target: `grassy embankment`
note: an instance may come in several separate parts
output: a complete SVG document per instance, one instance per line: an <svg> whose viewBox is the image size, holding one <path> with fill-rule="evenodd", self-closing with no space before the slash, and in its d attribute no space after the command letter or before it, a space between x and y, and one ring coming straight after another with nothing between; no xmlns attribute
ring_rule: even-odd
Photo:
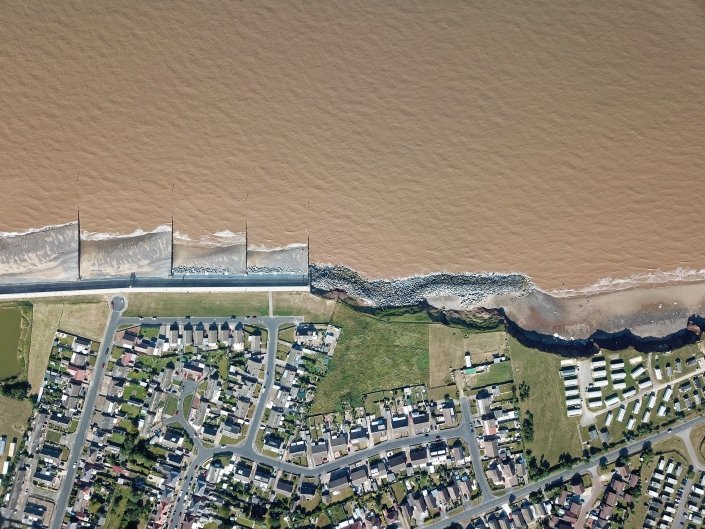
<svg viewBox="0 0 705 529"><path fill-rule="evenodd" d="M267 315L269 310L268 294L264 292L248 292L244 293L181 293L167 294L137 293L128 295L128 306L124 314L126 316L143 316L147 318L153 316L182 316L191 315L195 317L222 317L250 315Z"/></svg>
<svg viewBox="0 0 705 529"><path fill-rule="evenodd" d="M518 388L522 381L529 385L529 397L519 403L522 418L529 410L534 416L534 437L532 441L525 441L525 447L539 462L546 461L550 467L557 465L561 454L567 453L574 457L581 457L582 451L578 430L578 419L567 417L562 381L559 374L561 357L525 347L510 336L508 343L515 384Z"/></svg>

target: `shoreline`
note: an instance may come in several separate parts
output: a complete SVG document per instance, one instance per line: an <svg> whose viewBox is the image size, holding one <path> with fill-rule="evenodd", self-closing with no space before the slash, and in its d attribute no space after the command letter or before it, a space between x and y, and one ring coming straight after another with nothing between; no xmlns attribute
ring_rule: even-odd
<svg viewBox="0 0 705 529"><path fill-rule="evenodd" d="M139 278L202 277L262 276L281 274L310 275L311 291L327 296L346 296L365 306L383 308L416 306L425 302L442 310L467 312L498 311L521 328L568 339L587 339L597 330L613 334L629 328L635 335L663 337L678 331L691 315L703 313L705 302L705 270L678 269L670 272L652 272L622 279L604 279L583 290L544 291L527 276L519 273L452 274L439 273L391 279L369 278L346 266L309 264L308 245L300 243L274 248L266 248L248 242L246 234L223 231L192 239L162 224L151 231L137 230L130 234L90 233L80 229L76 222L0 235L0 283L11 284L74 281L96 278L127 278L134 274Z"/></svg>

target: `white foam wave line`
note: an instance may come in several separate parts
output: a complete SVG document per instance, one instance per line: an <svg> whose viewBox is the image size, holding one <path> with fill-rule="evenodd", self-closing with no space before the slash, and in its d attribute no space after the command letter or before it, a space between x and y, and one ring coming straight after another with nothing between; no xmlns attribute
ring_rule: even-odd
<svg viewBox="0 0 705 529"><path fill-rule="evenodd" d="M237 245L244 244L246 240L246 236L244 232L240 233L235 233L228 230L224 230L213 234L202 235L199 239L195 239L184 233L177 231L174 232L174 237L175 241L185 244L199 245L211 247Z"/></svg>
<svg viewBox="0 0 705 529"><path fill-rule="evenodd" d="M283 246L270 247L263 245L250 244L248 247L248 251L267 252L272 252L289 250L305 248L307 247L307 243L294 243Z"/></svg>
<svg viewBox="0 0 705 529"><path fill-rule="evenodd" d="M31 228L24 231L18 232L0 232L0 238L4 238L17 237L30 234L48 231L72 225L78 225L77 221L71 221L66 223L61 224L49 225L43 227L37 228Z"/></svg>
<svg viewBox="0 0 705 529"><path fill-rule="evenodd" d="M683 283L692 282L696 282L705 280L705 269L698 270L694 269L679 268L669 271L644 272L621 278L614 278L610 277L602 278L596 282L584 288L553 290L544 292L556 297L570 297L591 294L603 293L647 286L655 286L662 285L673 282Z"/></svg>
<svg viewBox="0 0 705 529"><path fill-rule="evenodd" d="M85 230L81 230L81 239L84 240L95 241L125 238L129 238L143 236L148 234L163 233L167 233L171 231L171 227L168 225L161 225L150 231L147 232L140 228L137 229L131 233L127 234L123 233L105 232L92 232Z"/></svg>

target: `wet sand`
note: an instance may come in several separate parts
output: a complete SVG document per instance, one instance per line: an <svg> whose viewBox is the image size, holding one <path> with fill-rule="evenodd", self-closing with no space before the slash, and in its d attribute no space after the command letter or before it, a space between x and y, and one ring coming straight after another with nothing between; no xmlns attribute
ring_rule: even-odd
<svg viewBox="0 0 705 529"><path fill-rule="evenodd" d="M174 237L174 248L173 273L177 275L182 274L244 274L246 270L246 247L244 234L232 234L227 236L216 236L195 240L178 235Z"/></svg>
<svg viewBox="0 0 705 529"><path fill-rule="evenodd" d="M81 279L129 276L133 273L144 276L159 277L165 277L169 275L171 270L171 231L157 231L153 232L92 240L88 234L82 234L80 262Z"/></svg>
<svg viewBox="0 0 705 529"><path fill-rule="evenodd" d="M10 283L40 281L69 281L78 279L78 226L76 222L60 226L54 226L15 235L7 235L0 237L0 282Z"/></svg>
<svg viewBox="0 0 705 529"><path fill-rule="evenodd" d="M596 331L616 332L627 329L640 336L661 337L685 328L689 315L702 313L705 306L705 281L670 285L635 288L584 296L566 297L557 297L535 290L523 296L491 296L481 305L488 308L504 308L507 316L523 328L547 334L557 334L565 338L586 338Z"/></svg>

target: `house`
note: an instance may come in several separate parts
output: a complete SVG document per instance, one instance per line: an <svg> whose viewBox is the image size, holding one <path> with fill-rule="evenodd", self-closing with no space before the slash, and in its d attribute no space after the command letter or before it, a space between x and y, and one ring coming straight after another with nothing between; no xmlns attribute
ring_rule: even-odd
<svg viewBox="0 0 705 529"><path fill-rule="evenodd" d="M341 455L347 452L348 444L347 440L347 436L344 432L336 435L332 435L330 438L330 443L331 449L334 454Z"/></svg>
<svg viewBox="0 0 705 529"><path fill-rule="evenodd" d="M369 481L368 476L367 468L364 464L350 470L350 481L354 487L359 487L363 485Z"/></svg>
<svg viewBox="0 0 705 529"><path fill-rule="evenodd" d="M302 481L299 488L299 494L302 498L307 499L311 499L316 495L318 487L317 488L316 484L308 481Z"/></svg>
<svg viewBox="0 0 705 529"><path fill-rule="evenodd" d="M295 341L300 344L315 347L319 347L321 344L321 332L320 334L312 323L303 323L298 325L297 326L295 332Z"/></svg>
<svg viewBox="0 0 705 529"><path fill-rule="evenodd" d="M289 450L289 454L293 457L300 457L306 454L307 449L307 445L306 441L302 440L295 440L290 443Z"/></svg>
<svg viewBox="0 0 705 529"><path fill-rule="evenodd" d="M424 466L428 463L428 448L424 446L411 449L409 453L409 457L412 467L416 468Z"/></svg>
<svg viewBox="0 0 705 529"><path fill-rule="evenodd" d="M430 431L431 424L430 417L428 413L412 412L412 422L414 426L414 431L416 435Z"/></svg>
<svg viewBox="0 0 705 529"><path fill-rule="evenodd" d="M384 418L378 417L370 420L370 430L372 437L374 443L378 443L382 440L387 440L387 422Z"/></svg>
<svg viewBox="0 0 705 529"><path fill-rule="evenodd" d="M261 464L258 464L256 470L255 469L254 481L257 485L264 489L269 488L272 477L271 469Z"/></svg>
<svg viewBox="0 0 705 529"><path fill-rule="evenodd" d="M279 478L276 483L275 488L275 492L289 498L292 496L294 488L294 482L281 478Z"/></svg>
<svg viewBox="0 0 705 529"><path fill-rule="evenodd" d="M190 360L185 362L182 369L184 377L195 380L200 380L203 378L205 369L205 364L197 361L192 361Z"/></svg>
<svg viewBox="0 0 705 529"><path fill-rule="evenodd" d="M330 493L334 495L338 494L345 488L349 485L349 473L347 468L339 469L334 471L329 474L328 489Z"/></svg>
<svg viewBox="0 0 705 529"><path fill-rule="evenodd" d="M324 439L320 439L314 443L311 447L311 455L313 459L314 466L320 465L328 461L329 452L327 443Z"/></svg>
<svg viewBox="0 0 705 529"><path fill-rule="evenodd" d="M234 476L235 480L245 483L250 483L252 474L253 466L248 462L243 460L239 460L235 467Z"/></svg>
<svg viewBox="0 0 705 529"><path fill-rule="evenodd" d="M369 438L368 432L363 426L357 426L350 429L349 433L350 443L356 447L366 448Z"/></svg>
<svg viewBox="0 0 705 529"><path fill-rule="evenodd" d="M244 351L244 338L245 336L244 331L244 327L242 322L237 322L233 331L232 343L232 347L233 351L238 352Z"/></svg>
<svg viewBox="0 0 705 529"><path fill-rule="evenodd" d="M169 328L168 340L170 349L176 349L178 346L179 329L179 325L177 322L173 322Z"/></svg>
<svg viewBox="0 0 705 529"><path fill-rule="evenodd" d="M392 431L396 439L397 438L407 436L409 435L409 431L408 418L406 415L392 415Z"/></svg>
<svg viewBox="0 0 705 529"><path fill-rule="evenodd" d="M387 458L387 466L390 472L397 473L406 468L407 462L407 458L405 452L401 451Z"/></svg>
<svg viewBox="0 0 705 529"><path fill-rule="evenodd" d="M184 347L187 346L193 345L194 341L194 335L193 326L191 322L187 322L183 327L182 340Z"/></svg>
<svg viewBox="0 0 705 529"><path fill-rule="evenodd" d="M222 343L228 343L230 336L230 326L228 322L222 322L218 330L218 341Z"/></svg>

